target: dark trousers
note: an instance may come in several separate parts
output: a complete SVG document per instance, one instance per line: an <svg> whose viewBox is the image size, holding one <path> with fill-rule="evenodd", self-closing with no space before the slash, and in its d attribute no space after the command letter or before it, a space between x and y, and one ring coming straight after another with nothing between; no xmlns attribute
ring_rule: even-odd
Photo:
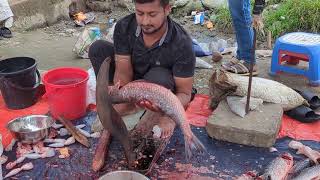
<svg viewBox="0 0 320 180"><path fill-rule="evenodd" d="M97 77L100 67L103 62L107 57L111 57L110 67L109 74L109 83L113 83L114 74L115 70L114 49L113 44L109 42L103 40L99 40L94 42L91 46L89 50L89 57L95 73ZM174 92L175 88L174 78L173 77L172 72L165 68L159 67L153 67L155 68L150 68L148 72L143 76L143 79L147 81L161 85L169 89Z"/></svg>

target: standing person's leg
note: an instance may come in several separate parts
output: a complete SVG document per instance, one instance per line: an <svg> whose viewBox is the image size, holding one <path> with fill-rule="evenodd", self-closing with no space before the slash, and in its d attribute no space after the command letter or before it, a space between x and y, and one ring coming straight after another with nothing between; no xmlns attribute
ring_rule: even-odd
<svg viewBox="0 0 320 180"><path fill-rule="evenodd" d="M114 48L112 43L105 41L101 40L97 40L99 41L96 41L90 46L88 55L92 64L96 77L98 73L101 65L106 58L109 57L111 58L109 73L109 83L112 83L113 81L114 74L115 70L114 51Z"/></svg>
<svg viewBox="0 0 320 180"><path fill-rule="evenodd" d="M226 69L226 70L241 74L245 74L248 73L249 66L251 62L252 58L252 53L251 51L253 47L253 36L252 21L250 4L250 0L229 0L229 8L231 15L236 36L237 44L238 44L237 53L237 57L235 57L239 60L243 60L241 62L233 61L230 62L222 66ZM256 71L256 67L254 67L254 71ZM254 65L255 63L255 58L254 60Z"/></svg>
<svg viewBox="0 0 320 180"><path fill-rule="evenodd" d="M12 37L12 33L10 29L8 28L11 28L13 23L13 15L12 11L8 2L8 0L0 0L0 23L3 24L3 27L0 28L0 38L3 37L7 38L11 38Z"/></svg>

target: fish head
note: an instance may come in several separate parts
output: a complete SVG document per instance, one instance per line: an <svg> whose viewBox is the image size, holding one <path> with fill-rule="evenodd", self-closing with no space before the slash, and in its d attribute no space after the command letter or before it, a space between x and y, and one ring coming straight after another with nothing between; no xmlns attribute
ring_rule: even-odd
<svg viewBox="0 0 320 180"><path fill-rule="evenodd" d="M229 95L235 92L237 88L238 87L234 84L230 82L226 72L220 69L216 69L213 73L209 81L209 88L211 98L210 105L211 109L215 109L221 101L227 97Z"/></svg>
<svg viewBox="0 0 320 180"><path fill-rule="evenodd" d="M119 81L113 85L109 85L108 88L108 93L110 96L118 94L120 87L120 81Z"/></svg>

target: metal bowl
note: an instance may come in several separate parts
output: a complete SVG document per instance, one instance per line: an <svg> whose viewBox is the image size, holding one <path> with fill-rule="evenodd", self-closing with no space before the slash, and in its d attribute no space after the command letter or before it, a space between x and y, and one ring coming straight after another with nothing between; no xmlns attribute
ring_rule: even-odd
<svg viewBox="0 0 320 180"><path fill-rule="evenodd" d="M100 177L99 180L131 180L150 180L149 178L139 173L132 171L123 170L121 171L116 171L110 172Z"/></svg>
<svg viewBox="0 0 320 180"><path fill-rule="evenodd" d="M20 141L24 143L29 143L27 144L35 143L47 137L48 135L48 129L53 125L54 121L51 117L43 115L28 115L30 116L21 117L11 120L7 125L7 129L9 129L15 138Z"/></svg>

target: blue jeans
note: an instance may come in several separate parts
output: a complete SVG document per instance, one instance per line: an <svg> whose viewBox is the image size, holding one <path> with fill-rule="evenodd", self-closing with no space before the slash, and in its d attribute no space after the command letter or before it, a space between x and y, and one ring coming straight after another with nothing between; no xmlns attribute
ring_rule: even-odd
<svg viewBox="0 0 320 180"><path fill-rule="evenodd" d="M250 0L228 0L229 2L229 7L233 23L234 31L235 29L236 38L238 46L237 51L237 59L242 60L243 60L247 63L250 63L252 59L252 54L251 50L253 47L253 30L251 25L252 21L250 4ZM255 57L253 60L255 64Z"/></svg>

